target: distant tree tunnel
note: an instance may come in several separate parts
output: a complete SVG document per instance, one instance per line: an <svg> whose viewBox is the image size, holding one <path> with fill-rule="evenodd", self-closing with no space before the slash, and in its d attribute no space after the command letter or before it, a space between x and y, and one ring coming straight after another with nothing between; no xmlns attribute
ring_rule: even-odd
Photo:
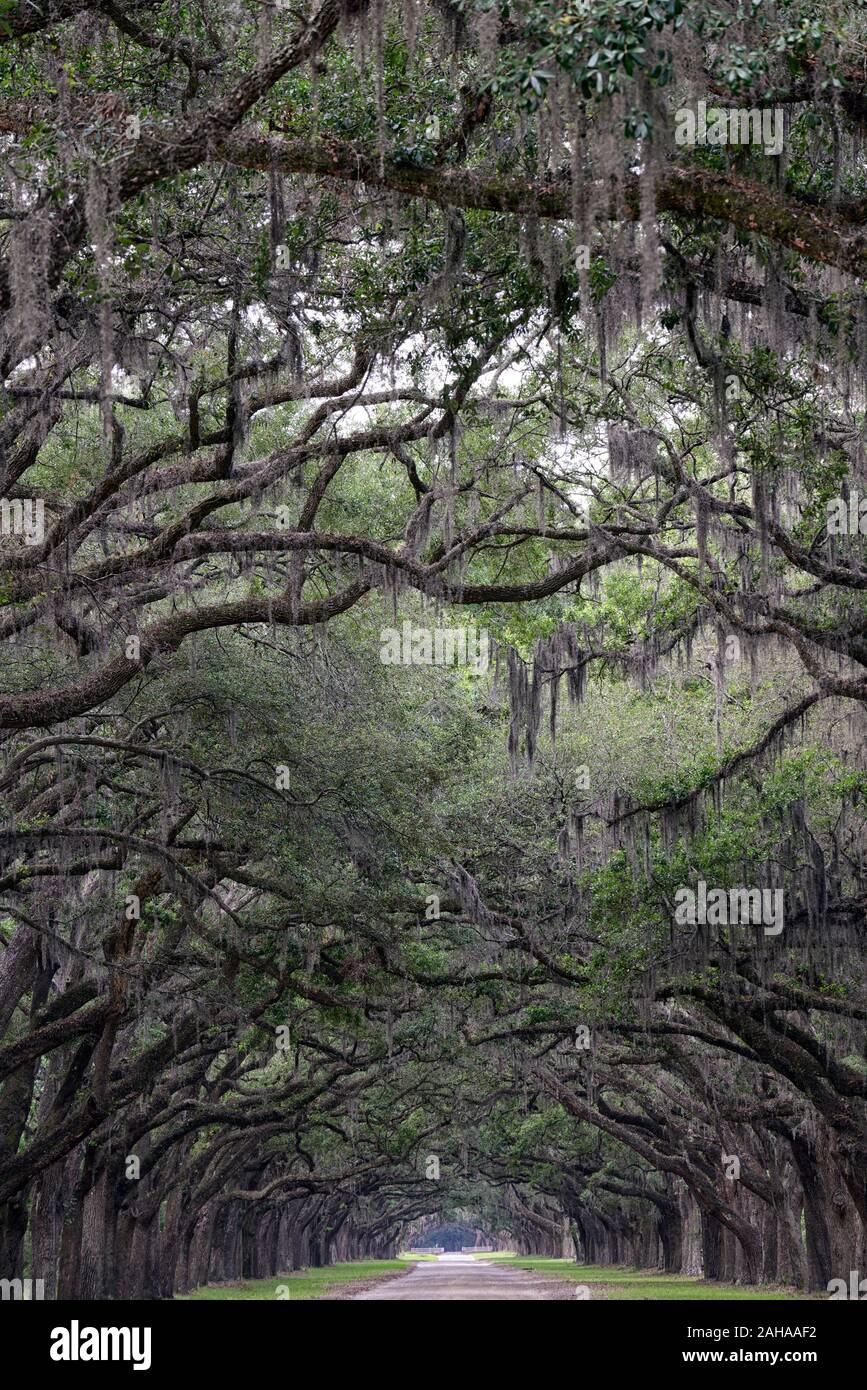
<svg viewBox="0 0 867 1390"><path fill-rule="evenodd" d="M488 1238L480 1232L462 1224L453 1223L432 1226L425 1229L416 1244L426 1247L441 1246L445 1252L460 1252L463 1248L489 1243Z"/></svg>

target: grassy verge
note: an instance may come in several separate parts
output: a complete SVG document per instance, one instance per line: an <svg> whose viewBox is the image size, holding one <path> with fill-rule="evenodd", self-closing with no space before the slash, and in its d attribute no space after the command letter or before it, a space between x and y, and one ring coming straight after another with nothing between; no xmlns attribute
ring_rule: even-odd
<svg viewBox="0 0 867 1390"><path fill-rule="evenodd" d="M502 1265L530 1270L566 1282L585 1285L589 1288L591 1297L614 1300L699 1300L703 1301L734 1300L797 1301L808 1297L793 1290L767 1286L746 1286L706 1282L697 1278L659 1273L655 1271L638 1271L625 1267L580 1266L566 1260L540 1258L494 1253L477 1257Z"/></svg>
<svg viewBox="0 0 867 1390"><path fill-rule="evenodd" d="M326 1298L346 1289L347 1285L355 1283L368 1286L406 1270L409 1262L405 1260L364 1261L338 1264L321 1268L309 1268L260 1280L238 1281L231 1284L209 1285L201 1287L190 1294L175 1296L183 1300L306 1300Z"/></svg>

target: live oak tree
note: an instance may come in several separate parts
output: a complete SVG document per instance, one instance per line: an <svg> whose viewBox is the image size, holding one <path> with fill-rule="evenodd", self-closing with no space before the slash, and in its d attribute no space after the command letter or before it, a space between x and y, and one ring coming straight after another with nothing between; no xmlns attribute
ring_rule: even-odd
<svg viewBox="0 0 867 1390"><path fill-rule="evenodd" d="M0 1276L30 1268L59 1296L164 1296L202 1281L393 1249L432 1216L510 1233L519 1246L665 1267L818 1289L866 1261L864 988L865 378L863 86L860 6L667 3L265 3L4 3L0 12L3 415L0 421L4 802L0 976ZM486 628L496 657L487 675L380 666L379 632L405 622ZM675 921L677 890L700 883L783 893L784 932ZM778 121L780 144L679 145L675 133L698 104ZM441 1158L440 1184L425 1177L426 1154Z"/></svg>

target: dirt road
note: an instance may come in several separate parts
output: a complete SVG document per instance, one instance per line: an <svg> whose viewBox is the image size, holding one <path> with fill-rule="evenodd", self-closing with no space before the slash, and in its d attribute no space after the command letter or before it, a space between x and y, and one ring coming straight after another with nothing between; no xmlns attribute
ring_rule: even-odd
<svg viewBox="0 0 867 1390"><path fill-rule="evenodd" d="M562 1300L574 1297L574 1287L528 1271L502 1267L479 1260L470 1255L445 1254L432 1261L420 1261L410 1273L356 1295L353 1301L374 1300L432 1301L437 1300L532 1300L539 1301Z"/></svg>

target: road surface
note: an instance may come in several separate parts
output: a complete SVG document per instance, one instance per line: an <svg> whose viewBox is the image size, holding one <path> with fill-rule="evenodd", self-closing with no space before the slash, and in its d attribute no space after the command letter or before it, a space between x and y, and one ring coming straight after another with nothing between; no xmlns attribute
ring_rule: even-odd
<svg viewBox="0 0 867 1390"><path fill-rule="evenodd" d="M476 1259L472 1255L444 1254L431 1261L421 1261L407 1274L355 1295L353 1301L368 1300L432 1301L447 1300L559 1300L574 1297L574 1287L528 1271L503 1267Z"/></svg>

